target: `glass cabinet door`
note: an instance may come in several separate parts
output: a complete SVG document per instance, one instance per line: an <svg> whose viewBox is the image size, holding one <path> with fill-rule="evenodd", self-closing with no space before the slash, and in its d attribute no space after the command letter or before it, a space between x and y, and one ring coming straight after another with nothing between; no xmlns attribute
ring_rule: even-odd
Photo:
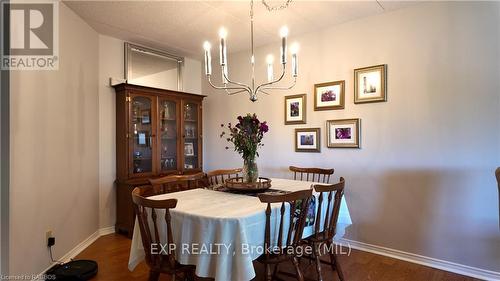
<svg viewBox="0 0 500 281"><path fill-rule="evenodd" d="M177 102L170 100L160 99L158 109L159 115L158 119L159 121L159 155L160 153L159 161L160 173L164 173L170 171L177 170L178 157L177 156L178 147L177 124Z"/></svg>
<svg viewBox="0 0 500 281"><path fill-rule="evenodd" d="M131 131L131 163L132 167L130 167L132 174L136 174L153 173L153 141L154 137L152 112L153 104L152 98L145 96L131 95L131 104L130 125L132 126Z"/></svg>
<svg viewBox="0 0 500 281"><path fill-rule="evenodd" d="M184 122L183 126L184 130L184 150L184 166L183 168L187 170L192 169L199 169L199 133L199 104L190 102L183 102L183 118Z"/></svg>

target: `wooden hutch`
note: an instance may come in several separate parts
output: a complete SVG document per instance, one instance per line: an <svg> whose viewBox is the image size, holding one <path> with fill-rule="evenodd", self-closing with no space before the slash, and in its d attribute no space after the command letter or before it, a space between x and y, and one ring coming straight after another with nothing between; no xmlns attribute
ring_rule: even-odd
<svg viewBox="0 0 500 281"><path fill-rule="evenodd" d="M131 197L131 193L134 187L147 184L149 178L154 178L172 174L187 174L202 171L202 101L205 96L181 92L134 85L124 83L115 86L116 96L116 221L115 232L132 236L135 218Z"/></svg>

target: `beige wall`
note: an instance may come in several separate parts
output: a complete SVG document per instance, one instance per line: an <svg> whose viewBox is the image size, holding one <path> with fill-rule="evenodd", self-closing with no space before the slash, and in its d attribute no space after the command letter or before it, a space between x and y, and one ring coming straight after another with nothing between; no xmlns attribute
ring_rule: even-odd
<svg viewBox="0 0 500 281"><path fill-rule="evenodd" d="M337 176L345 176L347 183L346 197L353 222L346 235L350 239L489 270L500 271L500 235L498 227L498 198L493 171L500 161L500 78L500 25L499 4L492 2L468 3L443 2L421 4L408 8L355 21L294 38L291 29L291 42L295 39L300 42L300 77L297 85L292 91L274 92L269 96L261 95L256 103L252 104L246 95L228 96L212 89L204 82L203 87L204 94L209 94L205 104L205 170L240 166L242 161L235 152L225 150L226 143L219 138L220 124L236 120L236 116L255 111L262 120L267 120L271 126L259 159L259 168L263 176L291 177L286 168L290 165L325 167L335 167ZM383 63L388 64L388 102L354 105L353 100L353 69ZM362 118L362 149L326 149L325 120L344 118ZM346 110L313 112L313 84L337 80L346 80ZM302 126L284 126L284 95L307 93L307 124ZM321 153L294 153L294 129L300 127L318 127L322 128ZM246 81L249 76L248 53L230 55L229 68L234 79ZM265 80L265 55L270 52L279 58L279 42L275 44L257 49L257 70L260 81ZM228 48L231 48L231 32L237 32L229 29Z"/></svg>
<svg viewBox="0 0 500 281"><path fill-rule="evenodd" d="M115 93L113 88L109 86L109 78L124 78L124 41L104 35L99 35L99 79L98 83L99 87L99 156L99 213L100 215L99 224L101 228L114 226L115 222L116 202L114 183L116 176L115 120ZM187 92L201 94L201 64L198 60L186 57L182 70L183 86L183 90Z"/></svg>
<svg viewBox="0 0 500 281"><path fill-rule="evenodd" d="M11 76L11 173L10 200L10 274L39 273L51 264L46 245L46 230L52 229L56 237L56 244L54 248L54 258L59 258L92 234L98 229L99 210L98 205L99 196L98 182L99 148L98 144L99 123L97 74L98 70L98 34L62 3L60 7L59 38L60 62L58 71L12 71Z"/></svg>

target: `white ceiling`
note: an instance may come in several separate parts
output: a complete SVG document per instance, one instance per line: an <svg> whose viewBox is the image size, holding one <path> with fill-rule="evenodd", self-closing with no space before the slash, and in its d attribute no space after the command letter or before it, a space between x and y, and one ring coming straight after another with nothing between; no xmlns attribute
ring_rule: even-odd
<svg viewBox="0 0 500 281"><path fill-rule="evenodd" d="M100 33L128 41L162 49L182 55L199 57L202 53L202 44L206 40L216 43L218 30L222 25L228 29L228 51L235 52L249 49L250 39L249 1L64 1L68 6ZM256 47L279 41L278 33L281 26L285 25L289 27L291 37L348 21L381 13L405 7L416 3L407 1L304 1L294 0L286 10L268 12L260 0L254 0L255 41ZM284 1L269 1L273 5L281 5Z"/></svg>

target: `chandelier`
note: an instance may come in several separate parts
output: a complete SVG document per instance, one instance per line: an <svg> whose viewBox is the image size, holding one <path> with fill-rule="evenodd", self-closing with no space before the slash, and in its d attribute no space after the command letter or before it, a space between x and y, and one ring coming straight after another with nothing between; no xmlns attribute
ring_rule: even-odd
<svg viewBox="0 0 500 281"><path fill-rule="evenodd" d="M280 29L281 43L280 53L281 67L281 73L275 80L273 67L274 57L270 54L266 56L267 69L267 82L261 84L256 86L255 77L254 35L253 0L250 1L251 53L250 61L251 67L251 81L250 85L239 82L233 81L229 78L227 56L226 44L227 30L223 27L219 30L220 44L219 48L222 85L218 86L213 83L211 79L212 72L211 57L211 44L206 40L203 45L205 56L205 72L208 82L213 88L223 90L229 95L234 95L240 93L248 93L251 101L254 102L257 100L257 93L270 94L266 91L273 90L288 90L295 86L298 74L298 63L297 59L298 43L293 43L290 49L292 57L291 65L293 81L291 85L287 87L279 87L274 85L282 80L285 76L287 60L287 43L288 29L285 25ZM269 12L287 8L292 0L287 0L283 5L276 7L271 7L265 0L261 0Z"/></svg>

